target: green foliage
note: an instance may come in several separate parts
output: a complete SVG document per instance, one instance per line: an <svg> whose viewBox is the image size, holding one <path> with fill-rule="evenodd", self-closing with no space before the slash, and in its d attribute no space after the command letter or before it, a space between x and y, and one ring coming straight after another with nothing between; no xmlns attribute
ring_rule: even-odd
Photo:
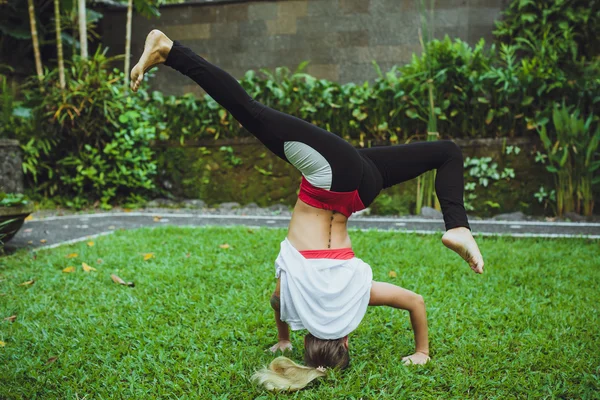
<svg viewBox="0 0 600 400"><path fill-rule="evenodd" d="M597 33L600 26L600 2L596 0L555 0L551 1L539 0L513 0L503 14L503 18L496 23L496 29L494 33L501 42L514 45L523 53L531 57L539 55L535 43L541 40L547 43L547 49L552 48L565 64L575 60L579 57L584 57L590 60L599 54L600 48L600 38Z"/></svg>
<svg viewBox="0 0 600 400"><path fill-rule="evenodd" d="M25 195L16 193L8 193L0 192L0 207L8 207L23 206L28 204L29 202Z"/></svg>
<svg viewBox="0 0 600 400"><path fill-rule="evenodd" d="M557 210L559 216L566 212L574 212L582 213L587 216L592 215L594 204L593 186L600 183L600 177L594 174L600 167L600 161L597 150L600 142L600 126L597 122L598 118L591 113L586 119L578 109L564 105L554 107L552 115L552 127L555 135L551 137L545 125L539 131L540 138L546 152L545 156L539 155L537 159L541 162L548 160L547 170L555 175L555 182Z"/></svg>
<svg viewBox="0 0 600 400"><path fill-rule="evenodd" d="M99 50L87 61L76 58L66 67L67 87L64 92L58 87L56 71L47 72L40 86L34 77L25 88L25 104L30 107L32 116L28 121L28 129L21 133L24 153L24 169L32 180L36 191L45 195L69 198L68 206L79 208L99 200L103 208L110 208L111 203L125 199L133 193L142 194L151 192L154 188L153 178L156 173L156 164L150 144L155 137L156 128L152 123L144 106L148 100L144 89L136 96L130 96L123 84L122 74L108 66L115 58L107 58L104 51Z"/></svg>
<svg viewBox="0 0 600 400"><path fill-rule="evenodd" d="M484 189L491 185L496 185L507 182L516 177L514 169L510 167L510 159L502 159L504 166L500 167L497 161L495 161L490 157L473 158L467 157L464 162L465 173L468 177L465 181L465 209L469 211L476 210L475 202L478 198L477 189ZM516 155L520 153L520 148L517 146L507 146L504 151L507 156L512 154ZM493 209L500 208L500 204L489 199L483 201L483 204Z"/></svg>

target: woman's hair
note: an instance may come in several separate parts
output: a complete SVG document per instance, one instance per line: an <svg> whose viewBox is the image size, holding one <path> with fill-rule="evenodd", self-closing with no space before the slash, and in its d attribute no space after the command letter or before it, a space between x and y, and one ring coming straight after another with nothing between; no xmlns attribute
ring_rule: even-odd
<svg viewBox="0 0 600 400"><path fill-rule="evenodd" d="M327 375L323 368L334 368L345 369L349 364L349 356L347 347L344 338L332 340L327 340L316 338L310 333L305 336L305 351L304 360L307 366L300 365L285 357L278 357L270 363L269 367L258 371L253 375L253 380L259 384L264 386L267 390L282 390L295 391L303 388L316 378L323 377Z"/></svg>

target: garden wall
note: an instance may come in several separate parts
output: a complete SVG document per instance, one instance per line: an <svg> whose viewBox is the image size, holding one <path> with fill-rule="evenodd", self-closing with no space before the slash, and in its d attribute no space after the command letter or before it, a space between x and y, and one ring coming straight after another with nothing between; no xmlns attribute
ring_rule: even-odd
<svg viewBox="0 0 600 400"><path fill-rule="evenodd" d="M371 62L376 60L384 72L396 64L400 65L409 61L413 53L420 53L418 30L420 26L418 0L347 0L209 1L197 0L192 3L160 7L161 18L148 20L138 14L133 19L132 54L134 61L140 56L146 34L153 28L161 29L173 39L177 39L239 78L249 69L270 68L285 66L294 69L301 61L310 60L307 72L317 77L340 82L360 82L377 77ZM508 0L436 0L434 16L434 32L436 37L448 36L464 40L473 45L481 38L491 43L493 37L494 21L508 4ZM112 54L124 53L126 9L122 8L106 9L100 26L103 44L110 47ZM200 89L185 77L166 67L151 82L152 88L169 94L200 93Z"/></svg>
<svg viewBox="0 0 600 400"><path fill-rule="evenodd" d="M15 140L0 139L0 192L11 193L22 193L24 188L23 178L21 150L19 146L19 142Z"/></svg>
<svg viewBox="0 0 600 400"><path fill-rule="evenodd" d="M174 143L172 147L160 148L159 155L159 185L177 197L204 200L210 205L226 202L237 202L242 205L252 203L264 206L280 203L291 206L295 203L301 176L295 168L273 155L254 139L230 141L207 142L205 146L195 145L180 146ZM479 187L476 192L479 200L473 201L474 213L482 216L519 210L531 214L543 214L543 210L534 196L541 184L550 189L553 181L541 165L531 163L538 144L528 139L477 139L473 140L455 140L461 147L465 157L492 157L502 167L507 166L515 169L515 179L499 181L485 188ZM371 207L376 214L414 214L416 190L416 180L386 190ZM502 152L506 145L518 145L522 151L517 155L507 155ZM486 204L490 199L492 203Z"/></svg>

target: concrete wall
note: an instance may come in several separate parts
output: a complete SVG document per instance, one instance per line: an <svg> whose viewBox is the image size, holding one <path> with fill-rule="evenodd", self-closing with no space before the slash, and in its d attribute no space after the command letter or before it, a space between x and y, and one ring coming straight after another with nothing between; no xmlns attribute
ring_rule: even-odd
<svg viewBox="0 0 600 400"><path fill-rule="evenodd" d="M243 1L237 2L197 1L192 4L165 6L160 9L161 18L149 20L135 14L133 24L132 55L134 61L140 56L146 34L153 28L161 29L173 39L178 39L212 62L217 64L239 79L247 69L271 68L286 65L293 69L302 61L309 60L308 72L318 77L341 82L361 82L376 77L371 62L376 60L384 71L396 64L408 62L414 52L420 52L418 29L420 24L417 0L280 0L276 1ZM489 42L493 38L494 21L500 17L500 13L506 6L509 0L435 0L435 36L442 37L446 34L453 38L459 38L473 44L483 37ZM113 54L123 53L124 47L126 13L124 9L105 9L101 27L104 44L110 46ZM152 82L153 88L170 94L201 93L195 84L176 72L164 68Z"/></svg>
<svg viewBox="0 0 600 400"><path fill-rule="evenodd" d="M11 193L22 193L24 188L22 165L22 159L21 150L19 146L19 142L15 140L0 139L0 192Z"/></svg>

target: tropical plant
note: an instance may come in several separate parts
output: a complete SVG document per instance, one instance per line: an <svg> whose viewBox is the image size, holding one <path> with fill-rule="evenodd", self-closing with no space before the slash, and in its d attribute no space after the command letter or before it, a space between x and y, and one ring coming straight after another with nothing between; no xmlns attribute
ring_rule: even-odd
<svg viewBox="0 0 600 400"><path fill-rule="evenodd" d="M40 82L43 78L43 71L38 38L37 28L35 14L34 5L33 0L28 0L28 7L31 32L32 43L33 45L35 62L37 75Z"/></svg>
<svg viewBox="0 0 600 400"><path fill-rule="evenodd" d="M156 172L156 162L149 144L155 137L156 130L146 112L148 97L143 87L136 97L129 96L121 73L111 69L110 64L121 57L106 58L106 51L99 48L90 59L84 60L78 57L68 63L66 89L61 91L56 83L58 79L56 70L48 73L44 78L44 92L30 81L24 91L26 97L25 105L31 108L32 117L27 131L23 133L24 169L35 184L34 190L45 195L58 196L70 199L67 205L77 207L92 204L98 199L102 207L109 208L112 202L125 200L134 193L140 194L149 193L154 189L153 177Z"/></svg>
<svg viewBox="0 0 600 400"><path fill-rule="evenodd" d="M88 58L87 24L86 5L86 0L78 0L78 21L80 42L81 56L84 60Z"/></svg>
<svg viewBox="0 0 600 400"><path fill-rule="evenodd" d="M23 206L28 204L29 202L26 196L22 194L18 193L8 193L0 192L0 207L8 207Z"/></svg>
<svg viewBox="0 0 600 400"><path fill-rule="evenodd" d="M427 102L428 106L427 119L427 142L436 141L439 136L437 125L437 121L435 97L435 88L433 78L434 73L431 58L427 53L429 48L425 46L422 31L425 33L427 42L432 42L434 35L434 10L435 0L430 0L430 11L429 22L427 16L427 9L425 5L425 0L418 0L420 8L421 29L419 31L419 41L421 45L426 66L425 83L427 90ZM436 171L430 171L417 178L416 208L415 213L420 214L422 206L432 207L433 206L440 211L441 207L435 193L435 183Z"/></svg>
<svg viewBox="0 0 600 400"><path fill-rule="evenodd" d="M54 0L55 21L56 37L57 48L58 64L58 69L60 88L65 90L65 82L64 59L62 41L61 33L60 10L60 0Z"/></svg>
<svg viewBox="0 0 600 400"><path fill-rule="evenodd" d="M600 167L597 151L600 141L600 126L598 122L598 118L591 114L586 118L578 110L564 104L556 105L552 112L552 125L554 136L551 136L546 126L542 126L538 131L547 156L538 158L543 162L548 160L547 170L554 174L557 206L557 212L560 216L567 212L575 211L587 216L592 215L594 204L593 186L600 183L600 176L594 176L595 171Z"/></svg>

